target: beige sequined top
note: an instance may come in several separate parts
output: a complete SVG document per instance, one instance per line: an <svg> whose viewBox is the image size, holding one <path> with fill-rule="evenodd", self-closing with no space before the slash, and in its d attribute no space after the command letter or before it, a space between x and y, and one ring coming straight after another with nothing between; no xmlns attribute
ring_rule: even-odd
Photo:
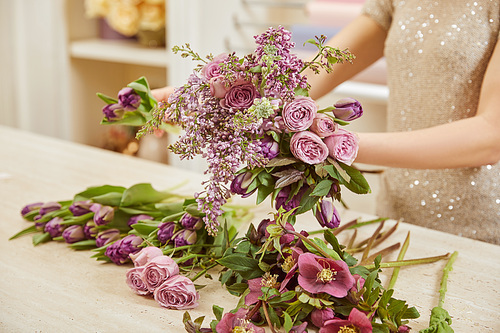
<svg viewBox="0 0 500 333"><path fill-rule="evenodd" d="M433 126L473 116L476 112L482 80L489 60L500 35L500 0L478 0L474 1L452 0L439 1L421 0L367 0L363 12L372 17L388 32L385 47L390 95L388 105L388 131L409 131ZM378 215L394 218L402 218L407 222L493 243L500 244L500 163L476 168L433 170L391 169L384 172L378 206Z"/></svg>

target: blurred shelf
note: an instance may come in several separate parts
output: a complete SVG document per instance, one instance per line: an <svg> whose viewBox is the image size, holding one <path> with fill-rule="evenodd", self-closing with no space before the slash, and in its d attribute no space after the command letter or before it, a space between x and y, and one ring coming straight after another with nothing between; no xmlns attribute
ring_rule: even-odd
<svg viewBox="0 0 500 333"><path fill-rule="evenodd" d="M380 84L367 83L352 81L347 81L337 87L334 91L334 93L357 99L358 99L364 102L379 103L386 103L389 96L389 90L387 86Z"/></svg>
<svg viewBox="0 0 500 333"><path fill-rule="evenodd" d="M97 38L93 39L77 40L70 43L70 55L75 58L122 63L128 64L149 66L165 68L167 67L169 57L166 48L149 48L140 44L136 41L116 40L104 40Z"/></svg>

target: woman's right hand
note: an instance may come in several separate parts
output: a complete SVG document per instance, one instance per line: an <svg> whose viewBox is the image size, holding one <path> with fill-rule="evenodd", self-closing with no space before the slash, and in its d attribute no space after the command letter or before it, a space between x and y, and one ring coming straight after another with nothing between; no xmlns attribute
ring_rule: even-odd
<svg viewBox="0 0 500 333"><path fill-rule="evenodd" d="M163 101L167 101L169 97L173 92L175 87L167 86L166 87L154 89L151 92L155 99L159 102Z"/></svg>

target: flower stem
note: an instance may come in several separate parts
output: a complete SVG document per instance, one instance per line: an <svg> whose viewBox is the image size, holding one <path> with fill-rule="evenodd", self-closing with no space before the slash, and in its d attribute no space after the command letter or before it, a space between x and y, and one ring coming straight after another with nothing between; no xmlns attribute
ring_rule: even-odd
<svg viewBox="0 0 500 333"><path fill-rule="evenodd" d="M262 306L265 316L267 322L269 327L270 327L272 333L276 333L276 330L275 332L274 327L270 319L269 314L267 309L266 304L265 302L262 302Z"/></svg>
<svg viewBox="0 0 500 333"><path fill-rule="evenodd" d="M408 246L409 246L410 232L408 232L407 236L399 253L397 259L399 261L403 260L404 257L406 253ZM394 286L396 282L399 273L400 267L395 267L394 269L390 280L387 289L392 289Z"/></svg>
<svg viewBox="0 0 500 333"><path fill-rule="evenodd" d="M315 249L320 253L326 258L328 258L336 260L336 259L331 257L328 253L324 252L320 247L305 236L297 232L290 230L286 229L282 229L286 232L298 237L304 242L305 242Z"/></svg>
<svg viewBox="0 0 500 333"><path fill-rule="evenodd" d="M176 251L181 250L189 249L193 247L219 247L222 245L206 244L192 244L190 245L186 245L163 250L163 254L166 255L170 254Z"/></svg>
<svg viewBox="0 0 500 333"><path fill-rule="evenodd" d="M216 261L215 263L206 268L199 272L191 279L193 282L203 275L209 270L213 268L219 264Z"/></svg>
<svg viewBox="0 0 500 333"><path fill-rule="evenodd" d="M380 264L380 268L389 268L407 266L423 264L432 263L443 259L447 259L449 257L449 253L447 253L447 254L439 256L429 257L414 259L395 261L385 262ZM370 264L372 265L368 265L364 266L368 269L372 269L375 268L375 264Z"/></svg>
<svg viewBox="0 0 500 333"><path fill-rule="evenodd" d="M449 272L453 269L452 266L458 255L458 251L455 251L451 256L448 261L443 270L443 276L442 278L440 287L439 292L440 293L439 302L438 306L440 307L444 306L445 294L447 290L447 281Z"/></svg>

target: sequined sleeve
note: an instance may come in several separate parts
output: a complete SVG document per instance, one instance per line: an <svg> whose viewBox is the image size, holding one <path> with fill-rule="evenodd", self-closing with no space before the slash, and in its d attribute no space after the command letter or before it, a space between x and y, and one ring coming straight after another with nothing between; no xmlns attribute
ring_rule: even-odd
<svg viewBox="0 0 500 333"><path fill-rule="evenodd" d="M362 10L362 14L368 15L372 18L386 30L388 30L390 26L392 21L393 5L392 0L367 0L364 5Z"/></svg>

